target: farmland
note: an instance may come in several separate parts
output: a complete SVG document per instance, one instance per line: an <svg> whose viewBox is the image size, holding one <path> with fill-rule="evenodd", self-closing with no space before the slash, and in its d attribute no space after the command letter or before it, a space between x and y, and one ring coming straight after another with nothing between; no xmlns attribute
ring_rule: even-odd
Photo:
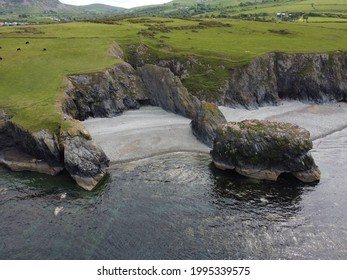
<svg viewBox="0 0 347 280"><path fill-rule="evenodd" d="M209 88L211 95L228 76L230 69L246 64L252 59L269 52L308 53L333 52L338 50L347 51L347 24L340 22L265 22L228 19L184 19L150 17L146 18L130 18L102 23L72 23L0 28L0 98L0 111L4 111L11 116L13 121L30 131L34 131L45 128L53 132L59 131L63 123L63 118L59 111L59 101L64 90L64 77L69 74L98 72L122 62L109 54L109 48L117 42L127 54L129 45L145 44L152 54L153 60L149 63L156 63L161 60L174 58L183 62L188 59L193 58L203 62L200 68L191 69L192 75L182 81L192 93L203 87Z"/></svg>

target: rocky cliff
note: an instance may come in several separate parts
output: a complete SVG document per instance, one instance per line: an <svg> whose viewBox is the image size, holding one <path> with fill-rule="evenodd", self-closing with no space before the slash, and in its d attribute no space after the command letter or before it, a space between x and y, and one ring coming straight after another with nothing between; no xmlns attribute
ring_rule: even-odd
<svg viewBox="0 0 347 280"><path fill-rule="evenodd" d="M128 109L138 109L141 102L146 102L148 99L145 94L145 89L141 79L133 68L127 63L122 63L112 68L100 73L74 75L68 76L68 88L67 86L65 101L63 105L63 111L67 114L74 118L82 121L90 117L111 117L119 114Z"/></svg>
<svg viewBox="0 0 347 280"><path fill-rule="evenodd" d="M78 121L72 121L71 127L63 130L60 134L52 134L46 130L42 130L37 132L30 132L22 128L8 119L0 121L0 162L9 168L14 171L31 171L43 173L51 175L56 175L65 168L81 187L91 191L101 180L105 175L109 160L100 147L93 141L88 133Z"/></svg>
<svg viewBox="0 0 347 280"><path fill-rule="evenodd" d="M133 67L137 68L149 63L155 64L169 69L185 83L195 75L204 75L210 85L217 83L213 92L209 89L196 85L190 89L190 93L202 100L231 107L244 107L250 109L254 109L260 106L277 105L281 99L285 99L319 103L325 102L346 101L347 97L347 78L345 74L347 70L347 53L338 51L329 53L313 54L297 54L269 53L255 59L243 66L226 69L223 64L213 66L195 57L185 57L181 60L176 58L161 60L150 52L150 48L141 43L138 47L130 45L128 53L129 62ZM224 71L223 78L219 77L216 81L218 71Z"/></svg>
<svg viewBox="0 0 347 280"><path fill-rule="evenodd" d="M266 105L276 105L282 99L295 100L320 103L324 102L347 101L347 77L345 74L347 71L347 53L336 52L335 53L317 54L294 54L272 53L266 55L255 59L247 65L233 70L224 94L223 104L227 106L236 107L241 105L247 108L255 108Z"/></svg>
<svg viewBox="0 0 347 280"><path fill-rule="evenodd" d="M158 106L166 110L192 119L197 113L198 108L201 106L199 100L194 96L190 94L182 84L179 78L174 75L168 68L165 68L154 65L148 65L148 64L138 69L140 75L146 88L147 95L150 101L151 105Z"/></svg>
<svg viewBox="0 0 347 280"><path fill-rule="evenodd" d="M105 176L109 160L103 151L94 143L89 134L78 120L84 120L89 117L112 117L126 110L139 108L142 103L151 104L192 119L192 128L196 136L207 145L212 146L217 126L226 121L215 105L201 101L189 92L183 85L180 78L189 75L185 65L176 60L169 60L157 63L165 67L146 64L152 59L145 54L146 50L143 46L140 50L141 54L132 62L137 69L126 62L100 73L72 75L67 78L67 86L62 107L65 120L71 125L55 135L43 130L32 133L12 123L9 116L0 111L0 162L15 170L29 170L52 174L56 174L65 168L79 185L89 190L93 189ZM287 54L271 53L255 59L247 65L232 70L226 84L220 88L218 103L233 107L240 106L251 108L267 105L276 105L281 99L292 99L310 102L347 101L347 53L336 52L329 54ZM117 57L122 58L119 54L121 50L117 47Z"/></svg>

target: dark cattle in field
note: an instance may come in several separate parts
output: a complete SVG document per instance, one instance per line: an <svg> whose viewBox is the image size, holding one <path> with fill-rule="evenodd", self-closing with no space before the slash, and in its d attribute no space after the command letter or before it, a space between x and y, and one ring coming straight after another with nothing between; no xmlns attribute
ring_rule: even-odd
<svg viewBox="0 0 347 280"><path fill-rule="evenodd" d="M27 41L26 44L29 44L29 41Z"/></svg>
<svg viewBox="0 0 347 280"><path fill-rule="evenodd" d="M46 51L46 48L43 48L43 51Z"/></svg>
<svg viewBox="0 0 347 280"><path fill-rule="evenodd" d="M21 48L17 48L17 51L21 51Z"/></svg>
<svg viewBox="0 0 347 280"><path fill-rule="evenodd" d="M4 58L0 57L0 61Z"/></svg>

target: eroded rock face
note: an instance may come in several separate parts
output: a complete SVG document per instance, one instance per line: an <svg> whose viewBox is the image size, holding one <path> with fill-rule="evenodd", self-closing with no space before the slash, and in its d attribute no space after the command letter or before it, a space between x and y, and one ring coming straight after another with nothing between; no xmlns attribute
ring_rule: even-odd
<svg viewBox="0 0 347 280"><path fill-rule="evenodd" d="M102 179L106 174L109 161L107 157L98 145L93 142L89 134L78 121L72 121L72 127L66 130L60 135L53 135L47 131L43 130L33 133L30 132L9 121L0 121L0 163L15 171L29 171L42 173L52 175L57 175L65 168L75 180L78 185L88 190L92 190Z"/></svg>
<svg viewBox="0 0 347 280"><path fill-rule="evenodd" d="M179 78L174 75L168 68L165 68L154 65L148 65L138 68L139 73L146 88L146 93L151 105L160 107L168 111L179 114L183 116L191 119L195 117L200 106L200 102L197 98L190 94L182 84Z"/></svg>
<svg viewBox="0 0 347 280"><path fill-rule="evenodd" d="M322 102L339 101L347 101L347 77L345 74L347 70L347 54L342 52L334 52L336 53L316 54L276 54L276 62L279 98L286 99L297 100L322 103Z"/></svg>
<svg viewBox="0 0 347 280"><path fill-rule="evenodd" d="M320 172L309 152L312 148L312 142L308 131L293 124L254 120L247 120L239 123L231 122L225 124L218 127L216 131L216 136L211 154L214 162L217 167L224 170L234 170L240 174L250 177L260 179L277 180L278 176L283 173L291 173L299 179L305 182L312 182L320 180Z"/></svg>
<svg viewBox="0 0 347 280"><path fill-rule="evenodd" d="M234 69L228 82L228 86L226 88L224 104L231 107L238 107L242 106L246 108L253 109L259 106L270 105L277 105L279 101L275 63L275 54L267 54L267 55L257 58L252 61L246 66Z"/></svg>
<svg viewBox="0 0 347 280"><path fill-rule="evenodd" d="M31 170L28 166L33 166L36 171L48 174L55 174L62 170L63 166L61 162L61 154L57 142L57 138L44 129L35 133L32 133L24 129L10 121L4 121L0 126L0 152L2 155L3 163L13 170L22 168L24 170ZM18 163L22 161L23 163L22 167ZM30 163L36 163L33 165Z"/></svg>
<svg viewBox="0 0 347 280"><path fill-rule="evenodd" d="M128 109L137 109L141 106L139 102L147 99L144 93L143 83L132 66L126 63L122 63L102 73L85 74L68 76L68 86L66 92L66 97L63 106L63 111L72 117L79 120L84 120L90 117L111 117L119 114Z"/></svg>
<svg viewBox="0 0 347 280"><path fill-rule="evenodd" d="M336 53L314 54L296 54L270 53L252 60L248 65L234 69L231 74L223 93L224 97L223 105L233 107L237 107L241 106L252 109L260 106L273 105L277 105L280 100L284 99L318 103L334 101L347 101L347 76L344 74L347 70L347 54L342 52L334 52Z"/></svg>
<svg viewBox="0 0 347 280"><path fill-rule="evenodd" d="M33 156L29 154L23 152L15 148L8 148L0 151L0 164L4 165L13 171L28 171L51 175L56 175L62 171L63 167L62 165L58 166L57 165L53 166L44 160L39 160Z"/></svg>
<svg viewBox="0 0 347 280"><path fill-rule="evenodd" d="M215 104L203 101L199 109L198 109L197 114L193 119L191 123L191 127L194 135L202 142L208 146L212 148L215 137L216 130L218 126L227 122L224 116L219 109Z"/></svg>
<svg viewBox="0 0 347 280"><path fill-rule="evenodd" d="M63 150L64 158L64 167L78 184L78 185L87 190L92 190L102 179L106 175L107 171L106 171L109 164L109 160L103 151L91 138L88 132L86 130L73 128L66 131L61 136L61 149Z"/></svg>

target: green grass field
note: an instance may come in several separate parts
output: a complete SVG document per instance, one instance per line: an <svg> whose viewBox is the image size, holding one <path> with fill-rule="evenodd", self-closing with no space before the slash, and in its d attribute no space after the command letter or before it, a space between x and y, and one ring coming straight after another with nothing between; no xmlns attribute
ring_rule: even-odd
<svg viewBox="0 0 347 280"><path fill-rule="evenodd" d="M213 67L207 75L204 68L198 69L185 83L191 91L200 87L210 87L212 92L227 76L230 68L241 65L260 55L273 51L297 53L331 52L337 50L347 50L347 23L326 22L308 23L297 22L285 23L258 22L226 19L219 19L219 27L211 27L194 30L194 26L202 25L198 20L147 18L147 20L138 19L134 21L128 18L115 24L77 23L42 25L23 27L0 27L0 87L0 108L13 116L13 121L32 131L44 128L57 132L62 123L62 118L57 109L57 103L64 89L64 76L69 74L98 72L119 62L108 54L108 50L115 41L126 50L129 44L146 43L158 59L169 58L177 58L183 61L189 57L194 57ZM152 38L138 35L139 31L158 25L168 27L165 31L156 30ZM211 23L212 20L204 20Z"/></svg>
<svg viewBox="0 0 347 280"><path fill-rule="evenodd" d="M344 0L294 0L290 1L286 0L280 1L272 1L261 3L256 3L256 4L243 7L236 7L228 11L229 15L249 14L257 14L266 13L273 17L276 13L283 12L289 13L298 12L302 12L307 14L312 13L317 14L323 17L329 18L330 17L334 18L338 15L346 16L347 10L347 2Z"/></svg>
<svg viewBox="0 0 347 280"><path fill-rule="evenodd" d="M100 71L117 63L115 59L108 56L108 51L114 40L114 27L103 28L99 25L83 23L85 24L53 25L34 27L34 33L26 32L20 33L24 28L1 28L0 48L0 55L2 59L0 65L0 107L14 115L13 120L29 130L36 130L43 127L52 131L58 129L61 122L61 116L56 113L56 103L62 91L64 76L68 74ZM25 44L28 40L30 44ZM22 49L17 52L17 48Z"/></svg>

